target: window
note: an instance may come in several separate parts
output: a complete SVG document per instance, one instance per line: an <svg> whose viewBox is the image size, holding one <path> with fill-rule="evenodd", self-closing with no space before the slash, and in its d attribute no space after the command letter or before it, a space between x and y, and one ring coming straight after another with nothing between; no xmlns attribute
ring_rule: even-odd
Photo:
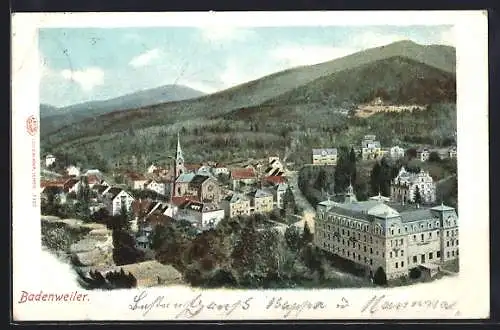
<svg viewBox="0 0 500 330"><path fill-rule="evenodd" d="M431 251L429 254L429 258L428 256L429 260L431 260L433 259L433 254Z"/></svg>
<svg viewBox="0 0 500 330"><path fill-rule="evenodd" d="M373 261L374 260L370 259L370 265L373 265Z"/></svg>
<svg viewBox="0 0 500 330"><path fill-rule="evenodd" d="M400 239L400 244L403 245L403 239Z"/></svg>
<svg viewBox="0 0 500 330"><path fill-rule="evenodd" d="M392 250L390 253L390 258L392 258Z"/></svg>
<svg viewBox="0 0 500 330"><path fill-rule="evenodd" d="M432 238L432 232L429 232L429 238Z"/></svg>
<svg viewBox="0 0 500 330"><path fill-rule="evenodd" d="M446 231L446 237L449 237L449 231Z"/></svg>
<svg viewBox="0 0 500 330"><path fill-rule="evenodd" d="M439 227L440 226L439 221L436 221L436 227Z"/></svg>
<svg viewBox="0 0 500 330"><path fill-rule="evenodd" d="M448 250L447 252L447 258L451 257L450 256L450 252Z"/></svg>
<svg viewBox="0 0 500 330"><path fill-rule="evenodd" d="M346 230L342 229L342 235L345 235L345 231Z"/></svg>
<svg viewBox="0 0 500 330"><path fill-rule="evenodd" d="M454 245L454 241L452 239L451 244L453 247Z"/></svg>
<svg viewBox="0 0 500 330"><path fill-rule="evenodd" d="M350 231L348 229L347 233L347 236L350 237Z"/></svg>
<svg viewBox="0 0 500 330"><path fill-rule="evenodd" d="M401 256L404 256L404 250L401 250Z"/></svg>
<svg viewBox="0 0 500 330"><path fill-rule="evenodd" d="M406 226L403 228L405 229L405 233L409 232L408 231L408 227Z"/></svg>
<svg viewBox="0 0 500 330"><path fill-rule="evenodd" d="M364 252L367 252L367 249L365 244L364 248Z"/></svg>
<svg viewBox="0 0 500 330"><path fill-rule="evenodd" d="M402 233L401 232L401 231L398 227L398 234Z"/></svg>
<svg viewBox="0 0 500 330"><path fill-rule="evenodd" d="M420 257L420 262L423 263L425 262L425 254L422 254Z"/></svg>
<svg viewBox="0 0 500 330"><path fill-rule="evenodd" d="M342 239L342 244L345 245L345 241L346 240Z"/></svg>
<svg viewBox="0 0 500 330"><path fill-rule="evenodd" d="M404 265L404 261L401 262L401 266L403 269Z"/></svg>
<svg viewBox="0 0 500 330"><path fill-rule="evenodd" d="M459 255L459 250L457 250L456 252L457 258Z"/></svg>
<svg viewBox="0 0 500 330"><path fill-rule="evenodd" d="M413 256L413 263L417 263L417 256Z"/></svg>
<svg viewBox="0 0 500 330"><path fill-rule="evenodd" d="M449 241L447 241L447 247L451 246L450 245Z"/></svg>
<svg viewBox="0 0 500 330"><path fill-rule="evenodd" d="M421 234L421 241L424 241L424 234Z"/></svg>
<svg viewBox="0 0 500 330"><path fill-rule="evenodd" d="M353 257L355 260L356 256L356 255L353 251Z"/></svg>
<svg viewBox="0 0 500 330"><path fill-rule="evenodd" d="M373 248L370 247L370 254L373 254Z"/></svg>
<svg viewBox="0 0 500 330"><path fill-rule="evenodd" d="M366 235L364 235L364 240L366 243L367 238L366 240Z"/></svg>
<svg viewBox="0 0 500 330"><path fill-rule="evenodd" d="M452 255L454 258L455 255L455 251L452 251Z"/></svg>
<svg viewBox="0 0 500 330"><path fill-rule="evenodd" d="M416 240L416 235L413 235L413 240Z"/></svg>
<svg viewBox="0 0 500 330"><path fill-rule="evenodd" d="M350 251L347 251L347 255L349 258L350 255Z"/></svg>
<svg viewBox="0 0 500 330"><path fill-rule="evenodd" d="M362 260L361 259L361 257L358 253L358 261Z"/></svg>
<svg viewBox="0 0 500 330"><path fill-rule="evenodd" d="M398 268L398 262L395 263L395 268Z"/></svg>
<svg viewBox="0 0 500 330"><path fill-rule="evenodd" d="M458 246L459 243L457 242L459 242L457 238L456 242L456 246Z"/></svg>
<svg viewBox="0 0 500 330"><path fill-rule="evenodd" d="M441 254L440 255L440 251L437 251L436 253L436 257L439 258L440 258Z"/></svg>
<svg viewBox="0 0 500 330"><path fill-rule="evenodd" d="M391 235L394 235L394 231L395 230L391 229Z"/></svg>

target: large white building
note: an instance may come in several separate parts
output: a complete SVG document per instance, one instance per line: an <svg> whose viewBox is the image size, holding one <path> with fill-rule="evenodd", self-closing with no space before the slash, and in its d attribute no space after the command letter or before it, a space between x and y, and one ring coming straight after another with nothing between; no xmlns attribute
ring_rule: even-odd
<svg viewBox="0 0 500 330"><path fill-rule="evenodd" d="M336 148L324 148L320 149L312 149L312 164L315 165L336 165L337 161L338 153Z"/></svg>
<svg viewBox="0 0 500 330"><path fill-rule="evenodd" d="M391 200L397 201L405 203L410 202L415 202L416 191L418 190L420 194L422 203L433 203L436 199L436 185L433 179L429 174L429 173L422 170L417 173L409 172L403 166L396 177L391 181Z"/></svg>
<svg viewBox="0 0 500 330"><path fill-rule="evenodd" d="M374 135L366 135L363 139L362 143L361 144L361 154L363 159L373 159L380 158L382 155L382 151L380 142L376 140L376 136Z"/></svg>
<svg viewBox="0 0 500 330"><path fill-rule="evenodd" d="M414 206L384 203L381 199L373 199L368 201L359 201L352 200L339 203L328 200L317 204L317 215L315 221L315 232L314 243L318 248L354 262L357 266L365 270L366 274L371 277L382 270L387 280L391 280L404 276L408 276L411 269L416 268L436 269L444 263L459 257L458 217L454 208L443 205L425 208L418 208Z"/></svg>

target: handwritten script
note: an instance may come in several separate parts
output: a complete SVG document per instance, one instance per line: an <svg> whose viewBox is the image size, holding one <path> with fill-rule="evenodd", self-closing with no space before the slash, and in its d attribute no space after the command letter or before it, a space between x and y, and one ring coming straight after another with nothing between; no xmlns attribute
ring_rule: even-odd
<svg viewBox="0 0 500 330"><path fill-rule="evenodd" d="M279 295L271 296L245 296L232 299L221 297L216 299L206 297L202 292L186 299L175 298L164 295L154 295L145 290L135 295L132 301L128 306L129 310L141 313L145 318L150 312L161 310L174 312L174 319L192 319L198 317L206 317L208 313L218 317L232 317L245 318L244 315L256 315L263 316L267 314L273 318L294 319L307 319L309 313L325 312L324 318L335 318L334 314L330 314L335 310L349 311L353 315L368 316L372 317L378 314L391 313L404 317L404 312L413 312L424 313L434 311L438 311L459 316L460 312L457 308L457 302L437 299L421 300L415 300L407 299L403 300L393 299L388 295L383 294L370 296L365 299L350 302L346 296L329 297L324 300L290 299ZM339 317L344 317L348 314L339 314Z"/></svg>

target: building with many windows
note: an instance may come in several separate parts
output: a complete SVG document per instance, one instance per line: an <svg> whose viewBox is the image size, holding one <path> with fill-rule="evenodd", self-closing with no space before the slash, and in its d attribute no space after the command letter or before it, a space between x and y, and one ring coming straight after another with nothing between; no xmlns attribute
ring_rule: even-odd
<svg viewBox="0 0 500 330"><path fill-rule="evenodd" d="M317 213L315 221L315 231L314 244L321 249L353 262L359 267L365 270L367 276L373 277L376 272L382 272L388 281L408 275L411 269L418 268L435 269L444 263L459 258L458 216L454 208L443 205L424 208L398 204L392 204L379 198L366 201L358 201L346 198L345 202L323 201L317 205Z"/></svg>
<svg viewBox="0 0 500 330"><path fill-rule="evenodd" d="M421 170L417 173L411 172L402 167L396 177L391 181L391 198L392 200L405 203L410 202L415 202L417 191L420 195L420 203L433 203L436 199L436 184L428 172Z"/></svg>
<svg viewBox="0 0 500 330"><path fill-rule="evenodd" d="M320 149L312 149L312 164L315 165L336 165L337 163L337 149L335 148L324 148Z"/></svg>

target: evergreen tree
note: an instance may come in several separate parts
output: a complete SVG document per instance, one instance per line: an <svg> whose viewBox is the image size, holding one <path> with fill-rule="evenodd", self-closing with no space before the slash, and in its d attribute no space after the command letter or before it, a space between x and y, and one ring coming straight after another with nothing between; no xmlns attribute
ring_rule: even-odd
<svg viewBox="0 0 500 330"><path fill-rule="evenodd" d="M373 167L371 172L370 179L371 193L372 195L376 195L380 192L380 188L381 167L379 162L376 162Z"/></svg>
<svg viewBox="0 0 500 330"><path fill-rule="evenodd" d="M309 226L307 222L305 222L303 231L302 236L302 240L304 245L306 245L311 242L312 242L313 238L313 236L310 230Z"/></svg>
<svg viewBox="0 0 500 330"><path fill-rule="evenodd" d="M301 240L300 234L298 230L295 226L288 226L286 230L284 235L287 246L294 252L298 250L300 245L300 238Z"/></svg>
<svg viewBox="0 0 500 330"><path fill-rule="evenodd" d="M283 196L283 208L287 214L293 214L295 210L296 206L296 205L293 193L290 186L288 186Z"/></svg>
<svg viewBox="0 0 500 330"><path fill-rule="evenodd" d="M421 204L422 202L422 198L419 186L416 186L414 194L414 202L417 204Z"/></svg>
<svg viewBox="0 0 500 330"><path fill-rule="evenodd" d="M351 150L349 156L349 161L350 169L349 173L350 179L353 185L355 184L356 180L356 155L353 147Z"/></svg>

